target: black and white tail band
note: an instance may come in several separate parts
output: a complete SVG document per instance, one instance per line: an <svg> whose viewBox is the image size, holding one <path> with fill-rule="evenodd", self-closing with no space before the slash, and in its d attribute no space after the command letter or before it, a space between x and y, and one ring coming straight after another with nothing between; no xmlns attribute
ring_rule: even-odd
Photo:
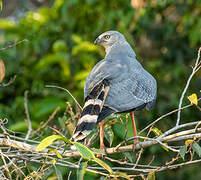
<svg viewBox="0 0 201 180"><path fill-rule="evenodd" d="M74 141L78 141L82 140L87 137L97 123L98 117L98 116L101 111L107 95L109 88L108 83L105 81L103 81L103 82L96 86L85 100L85 102L82 113L81 112L81 117L78 121L77 125L75 129L72 137Z"/></svg>

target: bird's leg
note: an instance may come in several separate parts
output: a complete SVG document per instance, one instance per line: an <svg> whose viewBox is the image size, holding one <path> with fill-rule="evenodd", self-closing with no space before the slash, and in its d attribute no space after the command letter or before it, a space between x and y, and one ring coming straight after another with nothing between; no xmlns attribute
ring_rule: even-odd
<svg viewBox="0 0 201 180"><path fill-rule="evenodd" d="M103 142L104 137L103 126L103 119L100 123L100 148L101 150L105 150L104 141ZM100 109L102 110L104 104L108 93L110 88L111 87L107 86L106 85L105 90L103 101L101 105L101 108Z"/></svg>
<svg viewBox="0 0 201 180"><path fill-rule="evenodd" d="M100 125L100 149L104 151L106 153L103 139L104 139L103 124L103 120L99 123ZM111 87L107 86L106 85L105 90L103 101L100 108L102 110L104 104L108 93L110 88ZM97 157L101 157L102 155L101 154L97 154Z"/></svg>
<svg viewBox="0 0 201 180"><path fill-rule="evenodd" d="M103 126L103 120L99 123L100 127L100 133L99 131L100 135L99 133L100 139L100 149L104 151L106 154L105 150L104 141L103 142L104 137ZM104 156L101 154L97 154L98 159L99 158Z"/></svg>
<svg viewBox="0 0 201 180"><path fill-rule="evenodd" d="M131 112L130 113L132 121L133 129L133 135L136 136L137 136L137 131L136 127L135 122L134 112L133 111ZM134 148L135 148L138 141L138 139L134 139Z"/></svg>
<svg viewBox="0 0 201 180"><path fill-rule="evenodd" d="M103 150L105 149L103 148L105 148L103 139L104 139L103 125L103 121L101 121L100 124L100 149Z"/></svg>

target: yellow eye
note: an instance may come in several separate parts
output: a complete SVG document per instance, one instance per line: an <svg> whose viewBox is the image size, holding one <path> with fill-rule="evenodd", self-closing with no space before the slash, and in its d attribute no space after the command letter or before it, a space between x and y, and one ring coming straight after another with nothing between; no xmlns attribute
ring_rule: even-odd
<svg viewBox="0 0 201 180"><path fill-rule="evenodd" d="M110 35L105 35L104 37L105 39L109 39L110 37Z"/></svg>

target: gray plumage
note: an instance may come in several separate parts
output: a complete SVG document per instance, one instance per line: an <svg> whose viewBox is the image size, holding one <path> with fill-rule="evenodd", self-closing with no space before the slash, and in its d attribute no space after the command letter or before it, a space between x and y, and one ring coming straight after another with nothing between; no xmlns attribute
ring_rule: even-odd
<svg viewBox="0 0 201 180"><path fill-rule="evenodd" d="M107 31L99 36L96 40L94 44L99 44L105 48L106 54L105 58L95 65L88 77L87 77L84 90L85 103L87 98L90 99L91 94L96 86L100 84L105 80L107 80L109 87L109 91L103 105L103 109L98 114L98 118L96 122L97 123L99 122L109 115L113 113L129 112L134 110L138 110L144 107L149 110L155 105L157 90L157 85L156 81L142 66L136 59L135 53L122 34L116 31Z"/></svg>

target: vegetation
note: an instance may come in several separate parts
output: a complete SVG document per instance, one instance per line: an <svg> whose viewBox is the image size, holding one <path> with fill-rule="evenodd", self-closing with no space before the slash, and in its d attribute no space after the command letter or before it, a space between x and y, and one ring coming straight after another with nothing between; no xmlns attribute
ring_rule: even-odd
<svg viewBox="0 0 201 180"><path fill-rule="evenodd" d="M153 0L145 1L141 0L131 1L120 0L116 1L80 0L55 0L51 7L43 7L35 11L29 11L17 22L7 19L0 19L0 58L4 61L6 74L0 88L0 111L1 127L5 126L8 133L22 138L26 137L28 128L26 119L28 114L25 110L24 101L28 101L28 109L30 116L32 130L28 138L39 142L46 137L56 133L69 140L79 115L80 110L69 94L59 89L46 87L46 85L56 85L68 89L81 105L83 105L83 89L86 78L94 65L104 57L104 50L92 43L98 35L107 30L117 30L123 33L135 51L141 64L158 80L158 95L156 107L150 111L143 110L136 113L137 124L138 130L142 129L159 117L177 108L181 94L195 63L198 49L201 44L201 1L183 0L178 1L168 0ZM160 166L169 163L183 163L183 158L188 161L198 159L199 153L199 139L189 139L192 141L181 141L175 145L184 148L179 150L181 157L173 161L174 153L163 149L160 144L144 149L140 156L140 164L147 164L153 159L152 166ZM22 168L23 174L12 173L10 177L22 179L26 178L41 179L62 178L67 179L67 177L76 178L76 168L67 168L57 165L58 154L55 161L46 160L51 164L44 166L37 162L27 162L27 168ZM126 114L109 117L105 122L105 143L107 147L115 147L124 140L132 137L132 127L130 119ZM156 173L156 179L165 179L168 175L168 179L197 179L201 176L198 163L172 171L168 170ZM161 135L176 124L177 117L175 112L155 124L149 135L150 138ZM201 88L200 77L201 73L198 69L191 82L183 101L183 106L189 104L188 96L194 93L199 97ZM195 122L201 119L199 105L181 111L181 123ZM140 150L135 152L107 155L111 158L136 164ZM90 167L100 165L112 174L110 169L103 163L107 163L109 167L116 167L118 163L102 159L101 164L97 157L94 161L89 161ZM79 172L85 172L88 161L82 161L77 165L79 159L76 157L67 158L68 161L79 166ZM85 179L97 179L106 176L86 170ZM120 178L130 175L147 174L149 173L126 171L127 175L121 173L115 175ZM95 138L91 147L95 148L94 153L99 147L99 140ZM3 83L9 82L16 74L15 80L9 86L3 87ZM19 41L23 41L8 48L4 48ZM98 126L94 131L94 135L98 135ZM139 134L146 137L147 131ZM195 155L185 154L187 150ZM153 171L148 177L153 179ZM61 145L56 141L56 146ZM5 125L4 119L8 120ZM1 165L5 164L2 159ZM20 167L24 165L21 161Z"/></svg>

